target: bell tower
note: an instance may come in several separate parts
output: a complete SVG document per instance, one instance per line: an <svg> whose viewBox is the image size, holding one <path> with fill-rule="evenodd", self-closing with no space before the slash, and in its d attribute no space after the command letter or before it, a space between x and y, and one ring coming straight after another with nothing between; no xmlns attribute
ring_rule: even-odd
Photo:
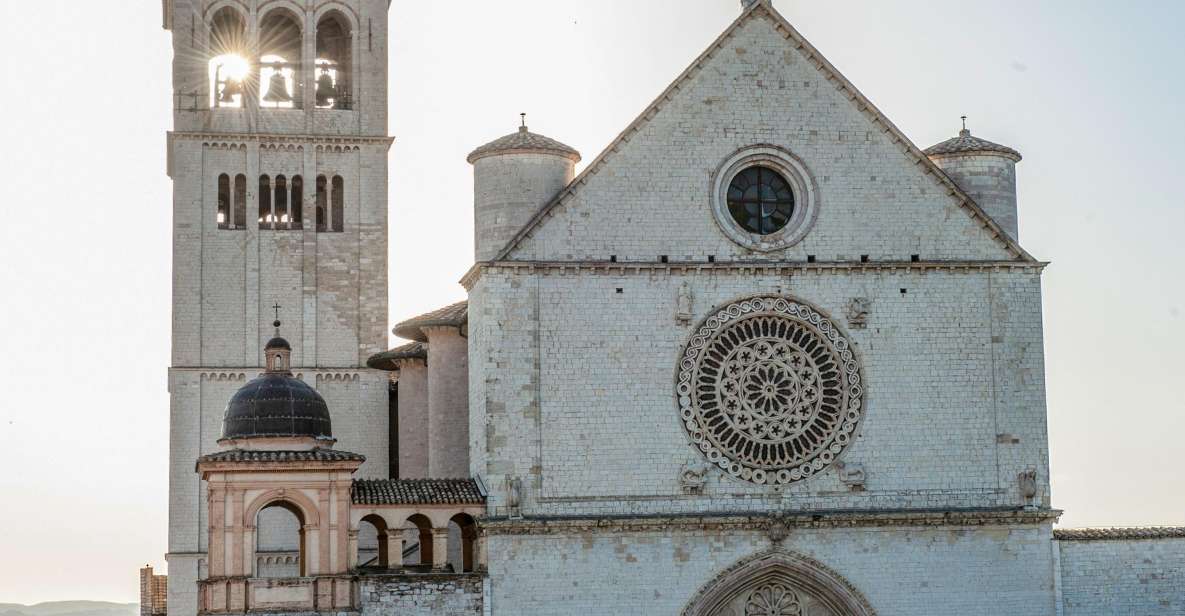
<svg viewBox="0 0 1185 616"><path fill-rule="evenodd" d="M277 307L293 345L291 370L339 410L334 429L341 445L367 457L357 476L383 479L387 474L388 394L385 374L366 368L366 358L387 348L387 154L393 140L388 136L388 0L163 0L165 28L172 33L174 129L168 135L168 174L173 180L173 259L170 453L169 616L197 614L197 580L207 576L207 487L193 472L196 459L215 451L227 401L239 387L262 372Z"/></svg>

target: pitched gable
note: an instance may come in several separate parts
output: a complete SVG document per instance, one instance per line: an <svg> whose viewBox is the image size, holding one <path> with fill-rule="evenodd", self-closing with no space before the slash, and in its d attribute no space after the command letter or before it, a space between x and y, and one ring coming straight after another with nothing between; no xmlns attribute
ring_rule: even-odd
<svg viewBox="0 0 1185 616"><path fill-rule="evenodd" d="M711 178L721 163L741 148L767 143L790 151L805 164L818 188L819 215L811 231L797 244L764 257L797 261L816 254L820 260L843 260L866 254L877 260L906 260L915 253L927 260L1034 260L1019 246L777 13L763 0L748 9L559 196L535 215L502 252L501 260L603 260L612 254L640 261L666 255L697 260L705 255L739 259L755 256L723 235L711 213Z"/></svg>

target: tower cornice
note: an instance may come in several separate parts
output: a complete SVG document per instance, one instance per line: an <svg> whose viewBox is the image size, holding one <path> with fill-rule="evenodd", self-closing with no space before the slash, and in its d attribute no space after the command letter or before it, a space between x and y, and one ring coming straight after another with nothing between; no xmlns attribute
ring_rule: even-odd
<svg viewBox="0 0 1185 616"><path fill-rule="evenodd" d="M272 144L354 145L385 145L389 148L394 143L395 138L391 136L356 136L291 134L213 132L171 131L170 135L173 140Z"/></svg>

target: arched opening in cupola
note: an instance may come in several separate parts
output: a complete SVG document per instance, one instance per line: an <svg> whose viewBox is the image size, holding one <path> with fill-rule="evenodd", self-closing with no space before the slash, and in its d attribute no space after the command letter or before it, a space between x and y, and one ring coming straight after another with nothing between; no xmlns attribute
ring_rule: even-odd
<svg viewBox="0 0 1185 616"><path fill-rule="evenodd" d="M303 513L297 505L284 500L278 500L267 505L256 514L255 576L262 578L292 578L307 576L305 522Z"/></svg>

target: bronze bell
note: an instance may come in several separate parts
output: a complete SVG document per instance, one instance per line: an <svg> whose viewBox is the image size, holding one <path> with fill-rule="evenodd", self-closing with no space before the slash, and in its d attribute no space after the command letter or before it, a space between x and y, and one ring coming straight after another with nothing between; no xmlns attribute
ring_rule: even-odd
<svg viewBox="0 0 1185 616"><path fill-rule="evenodd" d="M242 84L239 80L227 79L223 84L222 90L219 98L219 102L224 103L231 103L235 102L234 97L242 94Z"/></svg>
<svg viewBox="0 0 1185 616"><path fill-rule="evenodd" d="M288 90L287 81L281 72L277 71L272 74L269 80L268 90L264 97L264 102L275 103L292 102L292 97Z"/></svg>
<svg viewBox="0 0 1185 616"><path fill-rule="evenodd" d="M318 77L316 87L317 106L326 107L330 105L330 101L337 98L337 88L331 75L327 72L322 72Z"/></svg>

